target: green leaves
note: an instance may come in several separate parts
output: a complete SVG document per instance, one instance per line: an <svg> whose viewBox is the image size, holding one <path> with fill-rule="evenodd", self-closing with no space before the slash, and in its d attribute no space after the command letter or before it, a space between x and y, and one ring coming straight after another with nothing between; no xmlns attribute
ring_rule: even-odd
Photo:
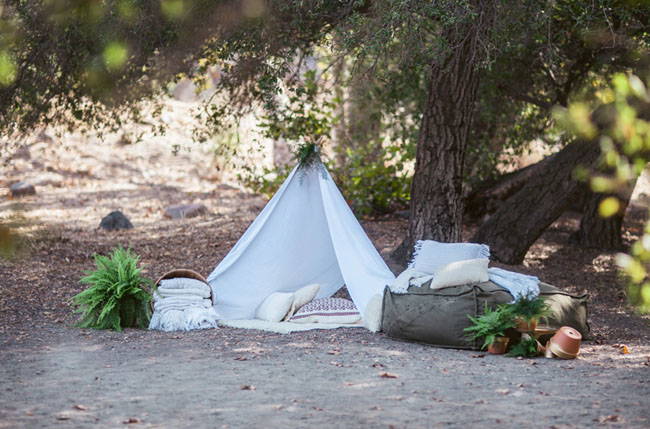
<svg viewBox="0 0 650 429"><path fill-rule="evenodd" d="M593 192L612 194L603 200L599 207L599 213L603 218L618 214L624 207L616 195L628 192L630 185L642 172L650 160L650 119L648 115L650 108L650 91L639 77L618 73L613 78L611 84L596 101L591 112L586 112L584 105L575 104L569 107L569 114L561 117L567 129L579 136L592 138L600 144L602 155L600 170L591 172L590 184ZM650 313L650 222L646 220L646 227L641 237L632 247L630 253L617 255L616 261L622 274L628 278L628 298L642 312Z"/></svg>
<svg viewBox="0 0 650 429"><path fill-rule="evenodd" d="M146 289L154 289L153 282L149 279L141 277L141 268L137 268L139 257L130 253L130 249L124 249L119 245L110 257L96 254L94 258L97 269L86 273L87 275L79 281L91 286L72 298L72 303L76 308L73 313L81 313L77 326L87 328L121 330L128 327L147 328L150 316L150 309L148 304L152 296Z"/></svg>
<svg viewBox="0 0 650 429"><path fill-rule="evenodd" d="M463 330L468 332L468 338L472 340L480 338L484 338L484 343L482 349L492 344L497 336L504 336L506 330L515 327L514 316L510 306L506 305L498 305L495 309L491 309L486 302L483 315L477 317L467 316L473 324Z"/></svg>

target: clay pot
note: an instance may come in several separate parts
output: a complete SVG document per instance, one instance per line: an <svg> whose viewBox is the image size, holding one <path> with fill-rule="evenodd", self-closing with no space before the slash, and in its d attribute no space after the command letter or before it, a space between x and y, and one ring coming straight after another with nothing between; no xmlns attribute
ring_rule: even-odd
<svg viewBox="0 0 650 429"><path fill-rule="evenodd" d="M515 317L514 322L515 320L516 329L521 330L534 331L536 328L538 323L536 318L531 318L530 321L526 321L526 319L522 317Z"/></svg>
<svg viewBox="0 0 650 429"><path fill-rule="evenodd" d="M577 357L579 353L582 336L577 330L567 326L562 326L549 341L547 349L551 351L554 355L563 359L572 359Z"/></svg>
<svg viewBox="0 0 650 429"><path fill-rule="evenodd" d="M509 338L507 337L496 337L494 342L488 346L488 351L493 354L503 354L506 352L509 340Z"/></svg>

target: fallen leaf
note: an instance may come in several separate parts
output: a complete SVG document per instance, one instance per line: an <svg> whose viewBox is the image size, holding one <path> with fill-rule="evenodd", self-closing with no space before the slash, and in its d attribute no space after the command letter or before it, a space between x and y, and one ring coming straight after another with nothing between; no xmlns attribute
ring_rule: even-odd
<svg viewBox="0 0 650 429"><path fill-rule="evenodd" d="M398 376L394 374L386 372L383 372L378 375L382 378L398 378Z"/></svg>
<svg viewBox="0 0 650 429"><path fill-rule="evenodd" d="M344 367L344 364L339 362L333 361L329 361L329 364L332 365L339 367Z"/></svg>
<svg viewBox="0 0 650 429"><path fill-rule="evenodd" d="M385 366L383 364L379 363L375 363L371 366L374 368L384 368ZM649 359L650 361L650 358Z"/></svg>
<svg viewBox="0 0 650 429"><path fill-rule="evenodd" d="M621 345L620 349L620 353L623 354L629 354L630 352L626 345Z"/></svg>
<svg viewBox="0 0 650 429"><path fill-rule="evenodd" d="M338 355L342 352L340 350L336 349L330 351L328 351L327 354L334 355Z"/></svg>
<svg viewBox="0 0 650 429"><path fill-rule="evenodd" d="M496 389L495 391L498 393L500 393L504 395L506 395L511 391L508 389Z"/></svg>
<svg viewBox="0 0 650 429"><path fill-rule="evenodd" d="M256 390L255 386L251 385L241 385L240 388L242 390L248 390L252 391Z"/></svg>
<svg viewBox="0 0 650 429"><path fill-rule="evenodd" d="M622 420L619 415L608 415L604 416L601 416L593 421L597 421L601 423L612 422L621 422Z"/></svg>
<svg viewBox="0 0 650 429"><path fill-rule="evenodd" d="M61 421L65 420L69 420L70 418L70 416L66 415L58 415L56 418L56 420L61 420Z"/></svg>
<svg viewBox="0 0 650 429"><path fill-rule="evenodd" d="M74 405L73 408L78 410L85 411L88 409L87 407L83 405L77 404L78 405Z"/></svg>
<svg viewBox="0 0 650 429"><path fill-rule="evenodd" d="M138 418L136 417L132 417L128 419L124 421L123 420L123 424L136 424L141 423L141 420Z"/></svg>
<svg viewBox="0 0 650 429"><path fill-rule="evenodd" d="M249 359L243 356L239 356L239 357L234 358L234 360L239 361L245 361Z"/></svg>
<svg viewBox="0 0 650 429"><path fill-rule="evenodd" d="M470 353L469 356L471 358L484 358L485 356L485 354L478 354Z"/></svg>

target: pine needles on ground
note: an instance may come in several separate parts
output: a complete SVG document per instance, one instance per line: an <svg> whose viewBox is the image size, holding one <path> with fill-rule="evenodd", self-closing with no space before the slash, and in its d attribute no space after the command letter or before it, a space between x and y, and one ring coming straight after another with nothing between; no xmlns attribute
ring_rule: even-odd
<svg viewBox="0 0 650 429"><path fill-rule="evenodd" d="M147 328L151 314L149 303L152 294L146 289L153 289L155 284L149 279L141 276L141 268L137 268L139 256L132 254L129 249L124 249L119 245L110 257L95 254L94 258L97 269L93 271L87 271L86 276L81 279L81 283L91 286L72 298L72 303L76 308L73 313L82 313L76 326L84 328L121 330L130 327Z"/></svg>

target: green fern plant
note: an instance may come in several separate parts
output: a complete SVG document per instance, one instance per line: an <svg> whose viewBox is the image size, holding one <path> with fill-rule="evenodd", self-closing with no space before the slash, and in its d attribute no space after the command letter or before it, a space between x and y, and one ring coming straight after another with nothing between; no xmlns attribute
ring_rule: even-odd
<svg viewBox="0 0 650 429"><path fill-rule="evenodd" d="M536 338L525 338L527 339L522 339L519 343L512 347L512 348L508 354L508 356L513 357L534 357L539 354L538 349L538 344Z"/></svg>
<svg viewBox="0 0 650 429"><path fill-rule="evenodd" d="M514 316L508 305L498 305L494 310L490 309L486 301L485 306L484 314L476 317L468 316L473 325L464 329L468 334L468 339L473 340L480 338L484 338L484 343L482 348L489 346L495 342L496 337L505 335L506 330L515 326L514 320Z"/></svg>
<svg viewBox="0 0 650 429"><path fill-rule="evenodd" d="M550 307L542 297L530 293L520 295L515 303L511 304L510 305L511 310L514 315L522 318L528 325L532 319L541 320L554 316L554 314Z"/></svg>
<svg viewBox="0 0 650 429"><path fill-rule="evenodd" d="M154 288L153 282L149 279L141 276L141 268L137 267L139 256L131 253L130 248L126 250L119 246L114 248L111 257L95 254L94 259L97 269L93 271L87 271L86 276L81 279L80 283L90 285L90 287L70 299L75 307L73 314L81 313L76 326L84 328L121 330L130 327L147 328L151 315L149 304L151 297L149 290Z"/></svg>

